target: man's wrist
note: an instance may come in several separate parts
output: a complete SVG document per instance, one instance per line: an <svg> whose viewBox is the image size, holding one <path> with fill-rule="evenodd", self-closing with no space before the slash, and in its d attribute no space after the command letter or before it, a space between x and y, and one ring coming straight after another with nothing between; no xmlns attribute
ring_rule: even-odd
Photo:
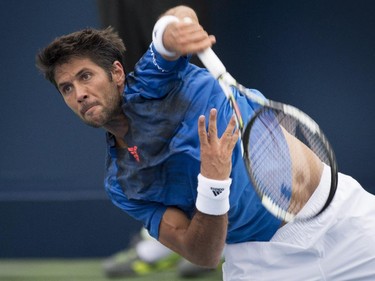
<svg viewBox="0 0 375 281"><path fill-rule="evenodd" d="M177 54L166 49L163 43L163 35L166 28L169 24L175 22L179 22L179 19L175 16L171 15L167 15L162 17L156 22L156 23L153 30L152 37L154 46L158 53L164 56L171 57L175 57Z"/></svg>
<svg viewBox="0 0 375 281"><path fill-rule="evenodd" d="M198 177L198 184L197 191L198 191L196 203L196 208L201 212L210 215L222 215L228 212L230 207L229 202L230 186L232 181L229 177L227 180L217 180L209 179L199 174Z"/></svg>

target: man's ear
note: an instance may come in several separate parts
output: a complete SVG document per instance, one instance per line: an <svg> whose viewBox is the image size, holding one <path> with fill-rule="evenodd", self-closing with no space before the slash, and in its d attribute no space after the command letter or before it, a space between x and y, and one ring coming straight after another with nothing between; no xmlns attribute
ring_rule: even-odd
<svg viewBox="0 0 375 281"><path fill-rule="evenodd" d="M121 86L124 84L125 80L125 71L122 65L119 61L115 61L113 64L113 66L111 72L113 81L119 86Z"/></svg>

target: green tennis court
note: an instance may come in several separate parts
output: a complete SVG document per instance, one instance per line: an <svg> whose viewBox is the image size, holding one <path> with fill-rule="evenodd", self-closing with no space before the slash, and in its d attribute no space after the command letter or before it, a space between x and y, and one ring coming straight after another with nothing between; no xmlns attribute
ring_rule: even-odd
<svg viewBox="0 0 375 281"><path fill-rule="evenodd" d="M175 270L170 270L151 274L146 276L142 276L111 279L105 277L102 270L101 265L102 260L98 259L10 259L0 259L0 280L3 281L84 281L102 281L117 280L152 281L162 280L167 281L192 280L199 281L222 280L221 271L219 270L199 278L189 279L183 279L178 277Z"/></svg>

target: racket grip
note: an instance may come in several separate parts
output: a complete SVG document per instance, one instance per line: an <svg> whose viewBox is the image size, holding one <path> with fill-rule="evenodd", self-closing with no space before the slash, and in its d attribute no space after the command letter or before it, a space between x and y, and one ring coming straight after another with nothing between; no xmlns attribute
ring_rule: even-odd
<svg viewBox="0 0 375 281"><path fill-rule="evenodd" d="M217 79L221 76L227 72L225 67L221 61L211 48L209 48L205 50L197 54L197 55L203 64L209 71L214 77L216 79Z"/></svg>
<svg viewBox="0 0 375 281"><path fill-rule="evenodd" d="M203 64L209 71L214 77L216 79L217 79L225 73L227 72L225 67L221 61L211 48L208 48L203 51L197 54L197 55ZM183 21L191 24L192 20L190 17L185 17Z"/></svg>

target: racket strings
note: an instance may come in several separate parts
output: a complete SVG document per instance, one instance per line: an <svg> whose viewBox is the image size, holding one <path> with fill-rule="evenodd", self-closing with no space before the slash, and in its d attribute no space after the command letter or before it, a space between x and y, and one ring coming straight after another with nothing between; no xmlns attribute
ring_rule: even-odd
<svg viewBox="0 0 375 281"><path fill-rule="evenodd" d="M289 211L296 214L302 209L316 189L320 180L320 174L313 173L310 170L312 163L311 157L303 152L303 148L300 144L306 147L322 162L328 164L329 160L326 148L321 138L316 132L311 130L303 123L302 123L297 119L288 115L284 119L283 117L284 122L280 120L281 125L285 128L287 132L300 142L293 146L289 146L290 154L299 156L296 158L294 157L292 162L294 166L298 167L298 170L310 171L301 176L301 184L298 183L298 171L293 171L292 175L295 179L297 176L297 183L295 180L292 186L293 194L292 199L290 202ZM311 182L316 183L313 188L307 187ZM307 215L313 216L315 214L311 213Z"/></svg>
<svg viewBox="0 0 375 281"><path fill-rule="evenodd" d="M291 195L291 183L288 178L282 175L291 174L287 167L290 167L290 160L287 151L287 147L283 137L279 122L284 118L275 112L270 111L263 111L263 114L258 116L253 124L250 136L250 158L252 168L253 180L255 182L260 194L266 195L273 202L272 198L277 198L277 203L282 209L286 210L289 208ZM269 187L279 186L281 181L281 188L279 189Z"/></svg>
<svg viewBox="0 0 375 281"><path fill-rule="evenodd" d="M290 146L286 140L284 130L297 139L305 146L314 152L322 162L329 162L326 149L320 138L308 128L302 124L296 119L280 111L268 108L263 108L254 121L251 128L250 133L247 151L250 151L249 158L251 169L251 176L256 189L261 196L266 196L277 213L277 217L284 216L294 216L301 210L311 195L306 189L300 187L295 183L293 167L298 167L298 170L308 170L310 163L308 158L302 154L300 145ZM308 177L300 181L308 182L312 179ZM293 157L297 153L299 157Z"/></svg>
<svg viewBox="0 0 375 281"><path fill-rule="evenodd" d="M248 143L250 147L244 149L242 141L241 144L242 154L246 150L248 155L244 155L244 158L248 157L251 163L248 169L256 190L262 199L262 203L276 216L286 221L291 221L305 205L311 196L314 190L306 187L310 181L316 182L315 176L308 173L299 173L305 175L299 176L297 170L304 170L309 171L310 167L309 159L305 158L299 144L295 147L289 145L285 135L285 131L290 135L297 139L305 146L315 153L321 161L329 165L330 161L327 155L326 145L322 141L322 136L318 136L315 132L306 125L306 117L303 115L305 122L300 121L293 115L287 113L282 109L277 109L265 106L258 112L251 128L250 133L251 137ZM233 110L240 133L240 138L246 137L244 133L242 116L231 88L234 85L227 85L226 95ZM300 155L296 158L292 155ZM315 214L309 214L312 218Z"/></svg>
<svg viewBox="0 0 375 281"><path fill-rule="evenodd" d="M303 143L308 147L319 157L321 161L328 165L330 164L329 158L325 146L321 137L316 134L311 132L307 127L303 125L298 121L289 117L288 119L289 121L289 126L285 125L285 126L289 132Z"/></svg>

